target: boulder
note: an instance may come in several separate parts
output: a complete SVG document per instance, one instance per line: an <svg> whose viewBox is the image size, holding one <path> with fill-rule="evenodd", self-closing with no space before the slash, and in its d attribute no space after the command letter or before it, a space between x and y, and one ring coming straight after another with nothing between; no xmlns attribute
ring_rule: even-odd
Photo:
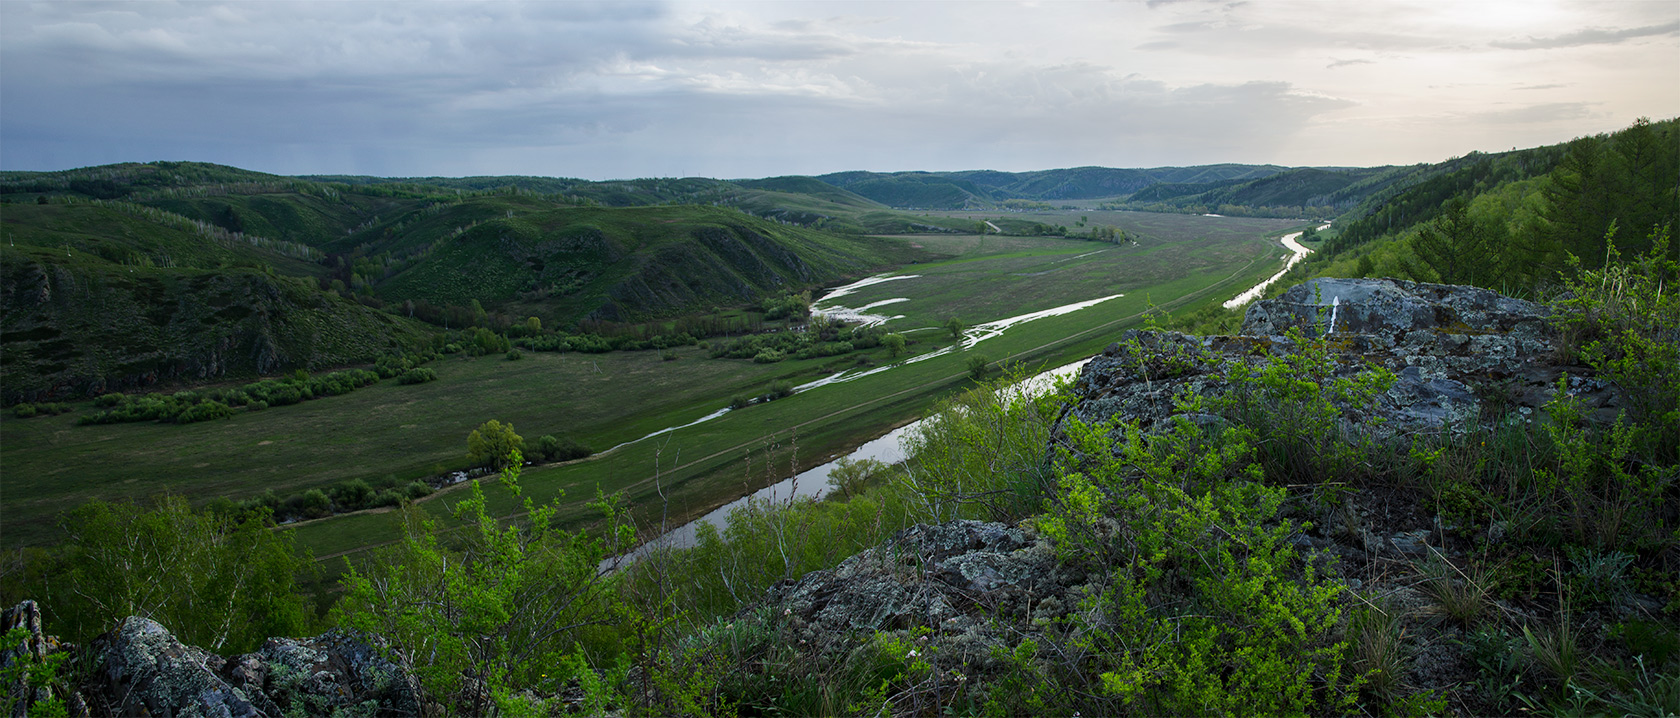
<svg viewBox="0 0 1680 718"><path fill-rule="evenodd" d="M1034 624L1033 619L1052 619L1065 615L1070 588L1086 582L1079 567L1060 564L1050 543L1024 528L992 522L958 520L936 525L917 525L900 532L883 545L851 557L833 569L814 572L771 588L766 598L771 620L797 644L836 660L851 648L854 637L921 627L933 628L932 641L961 663L983 668L997 661L992 648L1002 645L1005 636L997 633L999 623Z"/></svg>
<svg viewBox="0 0 1680 718"><path fill-rule="evenodd" d="M182 644L162 625L148 618L130 617L109 633L95 640L90 647L101 659L94 678L95 694L102 699L105 712L114 715L150 715L183 717L250 718L263 715L244 692L223 680L217 673L226 663L224 659L201 649Z"/></svg>
<svg viewBox="0 0 1680 718"><path fill-rule="evenodd" d="M227 658L181 643L163 625L145 617L131 617L87 646L87 662L94 670L66 702L73 715L137 715L222 718L297 715L419 716L430 712L418 681L410 671L386 659L377 640L336 630L308 639L271 638L256 652ZM23 645L0 647L0 667L20 659L37 661L60 647L52 637L41 635L39 607L32 601L26 601L2 614L6 629L23 627L29 632ZM27 703L18 704L15 715L26 715ZM35 695L30 702L36 702L48 696Z"/></svg>

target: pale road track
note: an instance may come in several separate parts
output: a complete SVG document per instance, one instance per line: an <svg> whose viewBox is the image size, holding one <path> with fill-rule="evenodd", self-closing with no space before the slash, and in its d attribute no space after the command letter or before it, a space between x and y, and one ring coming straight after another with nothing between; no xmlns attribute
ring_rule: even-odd
<svg viewBox="0 0 1680 718"><path fill-rule="evenodd" d="M967 370L810 419L764 437L720 450L668 470L673 473L722 456L764 443L770 439L787 432L796 433L799 428L846 414L908 394L943 385L968 376ZM1107 330L1119 324L1137 319L1146 312L1138 312L1033 348L1014 353L998 361L1002 363L1018 357L1040 353L1058 345L1075 343L1088 335ZM1228 283L1262 259L1257 257L1227 277L1199 290L1162 304L1158 308L1170 308L1200 297ZM316 557L318 562L401 543L400 539L355 548ZM428 501L465 486L467 481L438 490L422 500ZM644 487L658 479L657 474L627 486L619 491L624 491ZM525 510L496 518L504 520L520 518L528 514ZM717 506L710 506L694 514L701 517ZM610 452L604 452L579 461L594 460ZM389 508L381 510L367 510L370 514L388 512ZM283 528L294 528L306 522L299 522ZM467 527L458 527L444 532L456 531ZM335 517L314 520L325 521Z"/></svg>

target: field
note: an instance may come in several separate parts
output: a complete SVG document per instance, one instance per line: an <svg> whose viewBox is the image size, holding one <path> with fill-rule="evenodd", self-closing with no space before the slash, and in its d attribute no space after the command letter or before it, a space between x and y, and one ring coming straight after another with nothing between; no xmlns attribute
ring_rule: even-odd
<svg viewBox="0 0 1680 718"><path fill-rule="evenodd" d="M1077 312L1021 324L972 348L743 409L576 463L526 469L526 496L543 502L564 490L567 520L584 520L596 491L623 492L645 522L680 521L732 499L749 485L777 480L919 415L943 394L969 385L967 356L1054 365L1095 353L1152 304L1189 309L1234 295L1275 270L1276 237L1290 222L1169 216L1134 247L1056 238L927 235L902 239L949 259L902 268L920 277L866 288L840 302L852 306L899 296L909 300L888 307L904 317L887 325L911 338L910 355L934 351L953 342L938 326L952 315L971 325L1118 293L1126 295ZM769 364L707 358L696 348L684 348L676 361L662 361L657 352L561 355L527 352L523 360L445 358L432 364L441 380L411 387L385 382L352 393L203 424L73 426L88 405L69 415L0 422L5 468L4 542L8 547L50 541L55 512L93 498L140 497L174 491L200 501L219 496L241 499L272 489L282 494L353 478L408 478L463 464L466 433L486 419L509 420L528 441L547 433L576 439L599 451L663 428L687 423L725 406L732 395L757 393L773 380L808 382L856 364L856 355ZM330 557L392 539L393 513L363 512L298 525L298 538L319 557ZM519 511L518 502L498 490L491 492L492 505L504 515ZM893 363L881 348L867 352L877 366ZM441 509L448 501L428 500L421 505Z"/></svg>

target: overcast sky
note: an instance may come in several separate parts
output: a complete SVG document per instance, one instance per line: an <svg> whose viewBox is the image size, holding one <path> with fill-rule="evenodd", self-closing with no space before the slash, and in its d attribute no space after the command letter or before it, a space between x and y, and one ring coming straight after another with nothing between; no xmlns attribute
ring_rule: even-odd
<svg viewBox="0 0 1680 718"><path fill-rule="evenodd" d="M525 174L599 179L662 176L756 177L849 170L1040 169L1079 166L1144 167L1225 162L1360 166L1438 161L1464 153L1534 146L1622 128L1641 115L1660 120L1680 115L1680 1L1447 0L1004 2L523 2L0 2L0 168L45 170L127 161L198 160L284 174L335 173L395 176Z"/></svg>

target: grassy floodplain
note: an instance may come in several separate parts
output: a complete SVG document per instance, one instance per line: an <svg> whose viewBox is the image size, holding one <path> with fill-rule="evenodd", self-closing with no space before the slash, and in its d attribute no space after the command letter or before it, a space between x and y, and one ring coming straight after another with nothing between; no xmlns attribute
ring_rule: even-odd
<svg viewBox="0 0 1680 718"><path fill-rule="evenodd" d="M805 383L857 365L856 355L764 364L711 358L692 347L666 362L654 351L595 355L526 353L524 360L446 358L432 364L440 381L407 387L387 381L346 395L238 415L229 420L184 426L148 424L73 426L89 405L67 415L0 422L7 480L3 535L7 547L52 541L55 513L89 499L136 497L174 491L201 502L219 496L240 499L271 489L283 494L359 477L418 476L462 464L466 433L486 419L509 421L529 440L547 433L574 438L599 451L658 430L692 421L725 406L732 395L758 393L773 380ZM1137 247L1040 237L918 235L901 240L950 258L901 268L920 277L866 288L840 302L852 306L899 296L909 300L888 307L904 317L886 326L911 338L910 355L933 351L953 343L937 326L952 315L971 325L1122 292L1125 296L1073 313L1022 324L973 348L744 409L578 462L526 470L526 495L542 502L564 490L568 517L583 521L596 490L624 493L646 522L681 521L827 457L923 413L942 394L968 385L966 361L975 352L992 359L1054 365L1096 352L1152 304L1184 309L1227 298L1275 270L1276 235L1299 223L1280 220L1230 219L1165 215L1177 229L1145 233ZM300 544L327 558L387 541L396 535L391 512L362 512L298 525ZM520 511L519 501L495 489L491 505L504 516ZM866 353L877 366L893 363L881 348ZM443 515L444 500L421 503Z"/></svg>

